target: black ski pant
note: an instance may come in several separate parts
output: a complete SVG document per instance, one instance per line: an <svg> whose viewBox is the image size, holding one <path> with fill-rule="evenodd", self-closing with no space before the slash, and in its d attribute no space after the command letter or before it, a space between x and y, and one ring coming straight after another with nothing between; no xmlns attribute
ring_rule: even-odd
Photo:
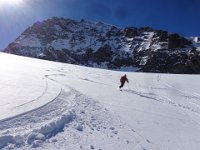
<svg viewBox="0 0 200 150"><path fill-rule="evenodd" d="M125 82L121 82L121 85L118 87L121 88L124 86Z"/></svg>

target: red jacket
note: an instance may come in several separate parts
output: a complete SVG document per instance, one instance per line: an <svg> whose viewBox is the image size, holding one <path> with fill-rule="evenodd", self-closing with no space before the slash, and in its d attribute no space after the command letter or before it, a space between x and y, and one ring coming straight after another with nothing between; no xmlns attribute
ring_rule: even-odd
<svg viewBox="0 0 200 150"><path fill-rule="evenodd" d="M125 81L129 82L126 76L125 75L121 77L120 82L127 82Z"/></svg>

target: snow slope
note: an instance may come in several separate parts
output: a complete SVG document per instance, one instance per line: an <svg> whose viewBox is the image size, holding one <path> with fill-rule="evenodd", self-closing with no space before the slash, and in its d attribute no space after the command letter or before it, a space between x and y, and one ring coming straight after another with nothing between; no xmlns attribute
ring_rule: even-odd
<svg viewBox="0 0 200 150"><path fill-rule="evenodd" d="M200 144L200 122L200 94L199 85L200 77L196 75L188 75L154 74L113 71L83 67L74 65L51 62L0 53L0 86L1 90L0 99L0 149L34 149L39 150L50 149L75 150L82 149L86 150L90 149L107 150L145 150L165 150L169 149L194 150L199 149ZM125 72L128 76L130 83L125 85L122 91L118 90L120 76L124 74Z"/></svg>

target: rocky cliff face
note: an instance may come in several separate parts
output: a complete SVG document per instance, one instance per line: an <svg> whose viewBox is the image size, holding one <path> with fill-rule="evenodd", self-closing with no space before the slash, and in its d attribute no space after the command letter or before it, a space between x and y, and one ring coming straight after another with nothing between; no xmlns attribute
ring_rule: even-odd
<svg viewBox="0 0 200 150"><path fill-rule="evenodd" d="M137 67L139 71L154 72L179 73L200 73L200 56L198 48L192 40L189 40L176 34L171 34L166 31L156 30L148 27L142 28L136 28L130 27L124 28L120 28L100 22L96 23L92 23L84 20L78 21L67 19L54 17L54 18L49 19L42 22L37 22L23 32L15 41L8 45L8 46L4 51L8 53L49 60L70 63L89 66L105 67L109 69L118 69L122 67Z"/></svg>

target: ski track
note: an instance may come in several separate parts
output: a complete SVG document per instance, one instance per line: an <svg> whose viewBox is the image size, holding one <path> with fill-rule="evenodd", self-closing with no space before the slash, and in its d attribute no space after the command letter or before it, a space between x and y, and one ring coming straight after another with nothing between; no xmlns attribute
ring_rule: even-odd
<svg viewBox="0 0 200 150"><path fill-rule="evenodd" d="M191 91L190 89L190 93L189 93L185 91L183 91L173 86L168 83L165 82L164 84L169 87L175 90L181 94L179 95L181 95L186 98L191 99L195 99L200 101L200 95L197 93L191 92Z"/></svg>
<svg viewBox="0 0 200 150"><path fill-rule="evenodd" d="M177 94L185 99L189 99L200 100L200 98L198 94L194 93L190 94L182 91L172 86L168 83L161 81L161 75L157 77L157 81L160 85L161 82L163 83L162 86L148 86L139 84L138 81L129 79L135 86L137 88L138 86L140 90L142 89L146 89L152 92L145 93L147 92L143 92L136 90L138 89L134 90L131 88L130 88L123 90L129 93L138 95L138 96L153 100L161 103L171 105L171 106L179 108L183 110L190 111L194 113L200 114L200 110L198 109L196 109L191 106L186 106L188 105L178 103L173 100L167 96L163 95L159 95L155 90L159 90L166 91L170 88L175 90L179 93L175 93ZM79 77L79 79L99 84L103 84L109 86L114 86L112 85L103 83L89 79L85 78ZM95 74L96 76L100 76L111 77L110 75L100 74ZM66 73L66 72L63 68L59 70L57 70L57 72ZM199 108L200 106L195 103L190 103L194 106L196 106L196 108ZM54 76L58 76L60 74L51 74ZM119 83L115 82L113 82L117 85L119 85ZM86 72L89 74L90 74L90 72ZM198 96L195 96L196 95Z"/></svg>
<svg viewBox="0 0 200 150"><path fill-rule="evenodd" d="M26 149L44 150L50 147L54 149L63 149L73 150L74 146L78 149L107 149L111 148L118 149L135 149L141 150L150 149L155 150L159 149L154 142L143 136L131 126L121 121L119 117L112 114L99 103L68 86L64 85L52 77L61 76L65 76L67 72L62 70L54 70L61 73L56 73L45 75L46 83L46 87L40 96L33 100L15 107L14 109L31 103L32 102L40 99L48 90L48 79L58 84L62 89L55 99L44 105L33 110L6 119L0 120L0 149L6 150L9 149L13 149L17 150ZM200 125L200 124L190 117L187 113L187 110L200 114L199 110L193 108L176 102L166 96L158 94L153 90L168 90L168 88L176 90L178 95L183 97L186 99L192 99L198 101L200 100L199 94L194 93L190 94L174 87L167 83L165 83L166 87L149 87L140 85L137 81L134 81L135 85L135 91L131 88L121 91L136 95L161 103L166 104L180 108L186 111L182 112L192 121L196 124ZM179 118L174 118L170 116L162 115L141 110L135 108L131 108L141 112L180 120ZM110 84L105 84L91 79L83 78L79 76L78 79L89 82L111 86ZM148 92L143 92L137 90L138 87L148 90ZM98 140L94 144L90 141L98 136ZM193 102L189 103L199 108L200 106ZM96 79L101 74L95 74ZM110 144L104 145L105 142ZM110 105L106 103L101 104ZM124 107L122 106L116 106L117 107ZM104 75L107 77L110 75ZM124 141L124 143L120 142Z"/></svg>
<svg viewBox="0 0 200 150"><path fill-rule="evenodd" d="M156 87L151 87L143 86L137 83L137 81L133 81L137 84L136 85L140 87L140 89L141 91L141 87L148 90L152 92L147 93L136 90L130 89L131 88L123 90L124 91L130 93L135 94L142 97L160 102L164 104L168 104L172 106L180 108L184 110L188 110L195 113L200 114L200 109L197 109L193 108L193 107L178 103L174 101L170 98L166 96L162 95L160 95L154 92L154 90L158 90L158 89L162 90L166 90L167 92L168 88L167 87L171 88L177 91L178 96L182 96L185 99L189 99L200 100L200 97L195 96L182 91L181 90L174 87L167 83L165 83L163 84L167 86L165 87L158 88ZM190 104L191 104L199 108L200 108L200 106L198 104L190 102Z"/></svg>
<svg viewBox="0 0 200 150"><path fill-rule="evenodd" d="M88 81L94 83L105 85L109 86L113 86L111 85L100 82L95 81L85 78L80 78L81 80Z"/></svg>
<svg viewBox="0 0 200 150"><path fill-rule="evenodd" d="M135 94L141 97L142 97L153 100L159 102L163 103L164 104L168 104L172 106L174 106L179 108L188 110L199 114L200 112L198 110L194 110L192 107L177 103L171 100L170 98L154 94L150 93L146 93L140 92L134 90L128 89L123 89L125 90L121 90L132 94ZM153 95L155 96L152 96Z"/></svg>
<svg viewBox="0 0 200 150"><path fill-rule="evenodd" d="M46 85L44 90L41 95L40 95L36 98L27 102L20 105L14 107L13 109L16 109L20 107L31 103L38 100L42 97L44 96L48 89L48 82L46 79Z"/></svg>
<svg viewBox="0 0 200 150"><path fill-rule="evenodd" d="M0 121L0 149L4 150L11 149L45 149L49 149L49 145L54 149L63 149L74 147L75 144L78 145L77 149L92 149L96 148L101 149L110 149L106 146L110 145L110 148L121 149L131 149L133 148L137 150L152 149L158 149L147 139L143 137L132 128L125 123L121 121L119 117L113 115L101 105L97 102L92 99L69 87L64 86L60 83L51 77L55 75L47 75L44 77L57 83L63 88L57 97L48 103L40 107L35 109L16 116L11 117ZM98 143L91 144L92 139L97 136L99 136ZM105 146L104 144L105 142L111 143ZM63 130L68 132L62 132Z"/></svg>
<svg viewBox="0 0 200 150"><path fill-rule="evenodd" d="M193 106L188 106L184 104L179 104L181 103L176 102L167 96L163 95L159 95L155 90L168 91L166 90L173 89L175 90L179 93L175 93L177 94L185 99L193 99L199 101L200 101L200 97L199 94L192 92L192 94L191 94L187 92L183 92L183 91L172 86L168 83L161 81L161 77L159 74L156 81L160 84L161 82L163 83L162 86L148 86L139 84L136 80L133 81L129 79L129 81L131 81L137 86L135 87L140 87L140 91L141 89L142 88L152 92L145 93L147 92L140 92L136 89L137 90L132 90L134 89L130 88L123 90L129 93L135 94L142 97L156 101L161 103L170 105L174 107L180 108L180 109L188 111L188 110L194 113L200 114L200 110L198 109L200 106L200 105L191 102L189 103L196 107L196 108L191 107ZM89 79L80 77L78 77L82 80L99 84L103 84L109 86L114 86L112 85L103 83ZM111 77L110 75L100 74L95 74L96 76L100 76ZM66 72L63 68L59 70L57 70L57 72L66 73ZM115 82L113 82L117 85L119 85L119 83ZM88 72L86 73L90 74L92 73ZM54 74L56 76L60 74ZM94 77L94 74L93 75Z"/></svg>

